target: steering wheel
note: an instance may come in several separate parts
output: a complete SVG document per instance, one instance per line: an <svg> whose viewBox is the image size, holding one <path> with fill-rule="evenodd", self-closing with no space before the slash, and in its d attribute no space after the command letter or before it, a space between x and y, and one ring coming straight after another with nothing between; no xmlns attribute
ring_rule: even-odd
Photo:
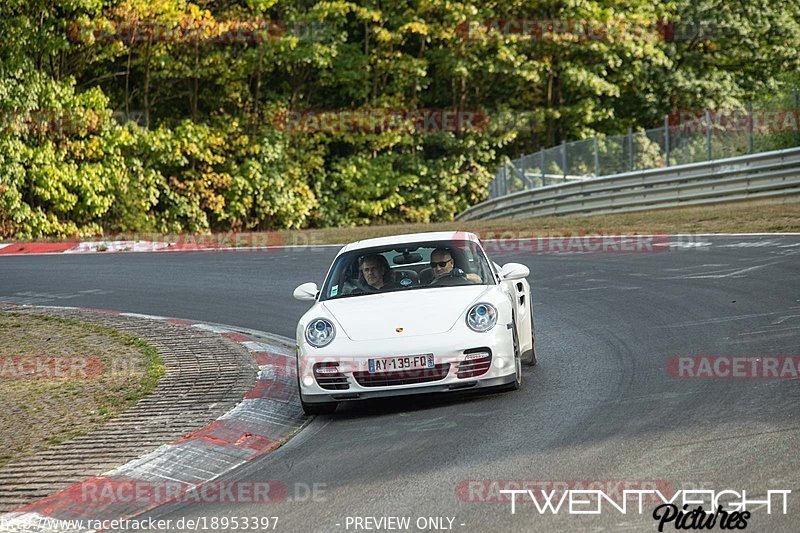
<svg viewBox="0 0 800 533"><path fill-rule="evenodd" d="M439 278L434 279L431 284L434 285L450 285L461 284L461 281L466 278L466 273L462 269L458 268L453 268L449 273Z"/></svg>
<svg viewBox="0 0 800 533"><path fill-rule="evenodd" d="M351 279L346 282L346 288L342 292L342 294L351 295L360 295L369 294L376 291L373 290L367 285L359 280L355 279Z"/></svg>

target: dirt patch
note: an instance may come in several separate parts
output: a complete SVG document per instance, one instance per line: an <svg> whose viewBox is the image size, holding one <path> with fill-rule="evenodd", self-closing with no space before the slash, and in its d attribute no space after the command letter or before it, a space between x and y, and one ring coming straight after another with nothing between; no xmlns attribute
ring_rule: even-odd
<svg viewBox="0 0 800 533"><path fill-rule="evenodd" d="M3 444L0 454L0 467L92 430L131 406L154 389L164 372L164 366L156 350L137 338L103 327L65 319L0 312L0 440Z"/></svg>

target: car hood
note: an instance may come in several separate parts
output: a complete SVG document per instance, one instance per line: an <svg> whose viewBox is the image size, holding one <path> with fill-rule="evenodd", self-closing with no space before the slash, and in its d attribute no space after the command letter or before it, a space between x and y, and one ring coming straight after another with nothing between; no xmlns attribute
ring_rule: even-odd
<svg viewBox="0 0 800 533"><path fill-rule="evenodd" d="M388 338L398 339L397 328L403 328L403 337L443 333L451 329L456 322L462 319L470 304L478 301L487 293L493 290L496 286L468 286L433 288L383 293L323 301L322 305L330 312L349 338L355 341L376 340Z"/></svg>

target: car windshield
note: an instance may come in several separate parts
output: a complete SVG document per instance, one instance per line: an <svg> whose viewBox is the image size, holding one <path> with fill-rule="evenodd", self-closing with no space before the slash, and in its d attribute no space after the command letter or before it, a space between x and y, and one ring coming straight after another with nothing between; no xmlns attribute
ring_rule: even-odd
<svg viewBox="0 0 800 533"><path fill-rule="evenodd" d="M429 241L425 242L353 250L337 257L322 290L320 300L325 300L395 291L404 291L453 286L495 284L486 256L478 245L471 241Z"/></svg>

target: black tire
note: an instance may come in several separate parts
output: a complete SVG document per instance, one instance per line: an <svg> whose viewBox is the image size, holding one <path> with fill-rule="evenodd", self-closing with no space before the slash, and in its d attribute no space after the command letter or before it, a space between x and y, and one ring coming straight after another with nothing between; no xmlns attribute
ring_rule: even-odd
<svg viewBox="0 0 800 533"><path fill-rule="evenodd" d="M302 408L306 415L313 415L330 414L334 412L338 406L338 402L310 403L306 403L303 399L301 394L300 399Z"/></svg>
<svg viewBox="0 0 800 533"><path fill-rule="evenodd" d="M305 414L309 415L330 414L334 412L338 406L338 402L308 403L304 401L302 393L300 391L300 379L299 360L298 358L297 377L297 381L298 393L300 398L301 406Z"/></svg>
<svg viewBox="0 0 800 533"><path fill-rule="evenodd" d="M522 374L522 367L521 356L516 325L516 321L514 318L512 331L515 366L515 377L514 381L500 388L501 391L507 392L519 390L521 386Z"/></svg>
<svg viewBox="0 0 800 533"><path fill-rule="evenodd" d="M532 367L538 365L538 358L536 352L535 331L535 327L533 311L533 303L531 298L530 311L531 328L532 338L532 347L529 361L528 362L528 366Z"/></svg>
<svg viewBox="0 0 800 533"><path fill-rule="evenodd" d="M532 338L532 348L529 361L528 362L528 366L532 367L537 365L538 364L538 360L536 352L535 334Z"/></svg>

